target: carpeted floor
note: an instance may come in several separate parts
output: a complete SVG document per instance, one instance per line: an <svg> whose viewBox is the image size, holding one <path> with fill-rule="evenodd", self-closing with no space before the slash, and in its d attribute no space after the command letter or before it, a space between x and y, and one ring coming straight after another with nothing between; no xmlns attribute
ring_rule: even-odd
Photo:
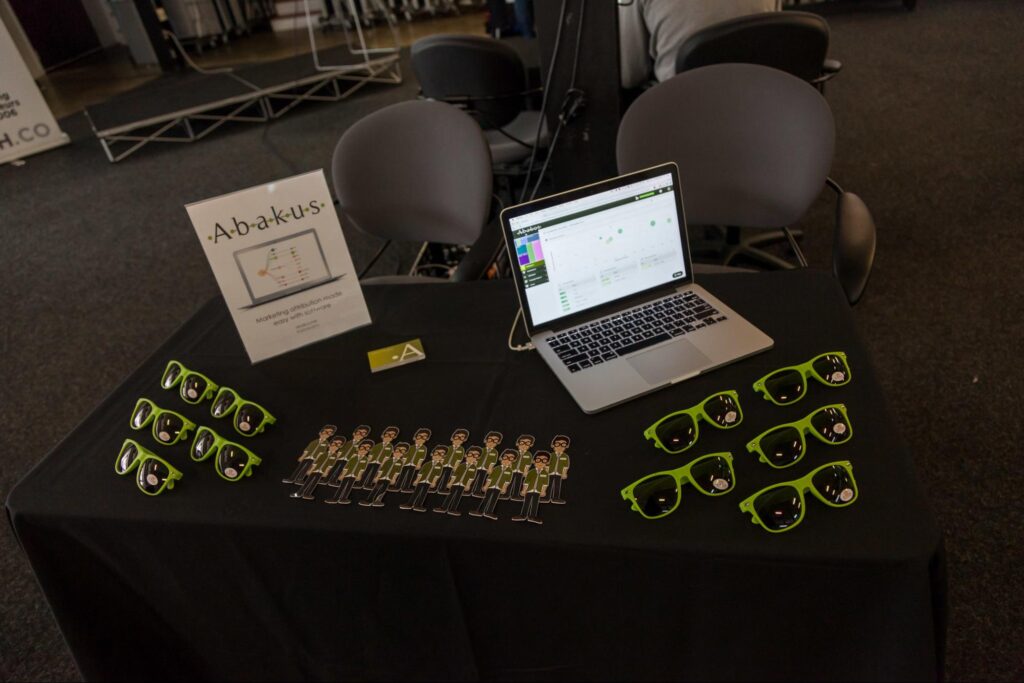
<svg viewBox="0 0 1024 683"><path fill-rule="evenodd" d="M1024 201L1024 76L1024 4L999 0L922 0L916 13L905 13L897 2L879 1L823 7L833 29L832 55L844 62L844 70L827 88L839 131L833 177L868 201L879 226L879 249L872 282L856 313L890 403L947 539L950 605L946 676L951 680L1024 680L1023 572L1024 469L1018 464L1021 417L1014 412L1020 396L1024 261L1020 231ZM109 165L80 114L62 122L75 144L33 158L23 167L0 166L3 248L0 252L0 307L7 311L0 342L0 497L216 289L214 280L182 206L188 202L327 166L334 143L350 124L381 106L415 96L411 75L403 87L374 87L343 103L308 106L267 127L233 127L198 144L147 149L119 165ZM0 532L0 680L66 680L80 677L11 531ZM812 266L828 265L832 205L824 197L802 224ZM357 265L366 262L378 244L362 235L346 234ZM393 258L378 270L396 267Z"/></svg>

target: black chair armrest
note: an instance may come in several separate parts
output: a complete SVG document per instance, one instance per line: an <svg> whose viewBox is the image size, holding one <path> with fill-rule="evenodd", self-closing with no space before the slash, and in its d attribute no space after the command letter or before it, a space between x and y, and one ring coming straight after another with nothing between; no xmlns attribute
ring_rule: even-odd
<svg viewBox="0 0 1024 683"><path fill-rule="evenodd" d="M499 253L505 248L500 222L492 221L485 226L476 242L472 246L459 263L451 278L454 282L478 280L487 278L489 268L495 261Z"/></svg>
<svg viewBox="0 0 1024 683"><path fill-rule="evenodd" d="M870 211L864 202L856 195L850 192L841 192L837 207L835 234L833 249L833 272L840 283L851 306L856 304L863 294L871 273L876 249L876 226Z"/></svg>
<svg viewBox="0 0 1024 683"><path fill-rule="evenodd" d="M842 63L834 59L826 59L823 63L820 75L810 81L811 84L815 85L819 85L824 83L836 76L842 70Z"/></svg>
<svg viewBox="0 0 1024 683"><path fill-rule="evenodd" d="M839 60L826 58L824 61L822 68L822 73L830 73L834 75L839 72L842 68L842 64Z"/></svg>

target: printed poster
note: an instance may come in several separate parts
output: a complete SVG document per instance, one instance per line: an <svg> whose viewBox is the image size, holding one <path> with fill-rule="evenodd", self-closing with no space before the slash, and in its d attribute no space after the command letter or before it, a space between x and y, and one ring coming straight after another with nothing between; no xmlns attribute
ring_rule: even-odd
<svg viewBox="0 0 1024 683"><path fill-rule="evenodd" d="M371 321L322 169L308 173L191 204L186 207L251 361L254 363L370 323Z"/></svg>

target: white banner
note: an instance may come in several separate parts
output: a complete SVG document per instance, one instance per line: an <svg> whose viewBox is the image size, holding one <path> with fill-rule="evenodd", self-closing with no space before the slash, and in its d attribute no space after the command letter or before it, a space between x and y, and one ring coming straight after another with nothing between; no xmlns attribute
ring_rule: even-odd
<svg viewBox="0 0 1024 683"><path fill-rule="evenodd" d="M188 205L187 210L251 361L256 362L370 323L371 321L322 169Z"/></svg>
<svg viewBox="0 0 1024 683"><path fill-rule="evenodd" d="M5 24L0 19L0 164L48 149L68 143L69 137L60 130L41 93L26 66Z"/></svg>

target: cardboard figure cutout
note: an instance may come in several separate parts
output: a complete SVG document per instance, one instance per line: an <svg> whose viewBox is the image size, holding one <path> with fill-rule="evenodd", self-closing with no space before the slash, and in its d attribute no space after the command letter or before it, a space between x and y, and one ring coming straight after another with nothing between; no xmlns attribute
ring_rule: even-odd
<svg viewBox="0 0 1024 683"><path fill-rule="evenodd" d="M420 470L426 458L427 452L426 443L430 438L432 434L430 429L422 427L417 429L413 437L413 444L406 454L404 464L395 488L390 490L399 490L410 494L413 490L412 483L415 476Z"/></svg>
<svg viewBox="0 0 1024 683"><path fill-rule="evenodd" d="M391 442L399 435L399 428L394 426L390 426L385 428L381 435L381 441L372 448L369 454L368 465L363 476L358 482L357 486L361 488L371 488L382 463L391 457L394 448Z"/></svg>
<svg viewBox="0 0 1024 683"><path fill-rule="evenodd" d="M441 494L447 495L449 492L449 482L452 474L457 464L461 463L464 458L464 450L462 446L469 437L469 431L463 428L458 428L453 433L451 437L451 445L448 449L443 465L442 471L436 487L436 491Z"/></svg>
<svg viewBox="0 0 1024 683"><path fill-rule="evenodd" d="M335 425L327 424L322 427L316 439L310 442L297 458L299 464L290 477L282 479L282 483L301 485L312 468L315 460L319 454L326 452L328 441L338 429Z"/></svg>
<svg viewBox="0 0 1024 683"><path fill-rule="evenodd" d="M498 447L503 439L503 435L499 432L495 431L489 431L485 437L483 450L479 463L479 467L467 495L470 495L481 498L484 496L484 488L488 476L497 464L499 455Z"/></svg>
<svg viewBox="0 0 1024 683"><path fill-rule="evenodd" d="M421 512L426 512L427 508L423 504L431 487L435 486L443 468L443 462L448 449L444 445L438 445L431 451L431 461L425 464L415 478L413 492L408 501L400 505L400 509Z"/></svg>
<svg viewBox="0 0 1024 683"><path fill-rule="evenodd" d="M483 449L478 446L472 446L466 450L465 461L458 464L455 469L453 474L450 491L443 502L439 507L434 508L435 513L446 513L453 516L461 516L458 507L464 492L475 480L477 472L481 470L479 460Z"/></svg>
<svg viewBox="0 0 1024 683"><path fill-rule="evenodd" d="M324 501L329 504L351 504L350 495L357 479L364 475L369 463L369 453L374 444L374 440L364 439L358 446L356 451L349 459L342 473L339 487L333 496Z"/></svg>
<svg viewBox="0 0 1024 683"><path fill-rule="evenodd" d="M327 450L315 458L312 468L300 490L291 494L291 497L311 500L315 498L314 492L317 486L322 483L322 479L330 470L337 458L341 448L347 440L340 436L335 436L329 441Z"/></svg>
<svg viewBox="0 0 1024 683"><path fill-rule="evenodd" d="M469 512L470 516L481 517L497 521L498 517L494 512L500 495L506 494L514 473L513 465L517 457L517 451L508 448L501 455L500 467L496 467L491 473L488 478L486 493L477 510Z"/></svg>
<svg viewBox="0 0 1024 683"><path fill-rule="evenodd" d="M380 467L372 483L372 489L365 499L358 503L362 506L384 507L383 498L387 491L392 490L403 466L403 459L409 448L409 443L402 442L396 444L391 454L380 463Z"/></svg>
<svg viewBox="0 0 1024 683"><path fill-rule="evenodd" d="M518 437L516 441L517 450L517 459L514 465L514 472L512 480L507 492L500 497L503 499L510 499L514 501L522 501L521 489L526 473L532 465L533 459L533 455L529 449L534 445L535 441L534 436L527 434L523 434Z"/></svg>
<svg viewBox="0 0 1024 683"><path fill-rule="evenodd" d="M334 465L323 481L329 486L336 487L340 486L341 473L347 462L353 455L361 442L367 437L372 429L367 425L359 425L354 430L351 438L348 443L343 449Z"/></svg>
<svg viewBox="0 0 1024 683"><path fill-rule="evenodd" d="M541 502L549 502L555 504L566 504L562 494L564 480L567 479L570 466L570 458L566 450L570 444L570 437L563 435L557 435L552 439L551 446L553 451L548 468L550 479L547 494L541 497Z"/></svg>
<svg viewBox="0 0 1024 683"><path fill-rule="evenodd" d="M511 518L515 522L526 521L537 524L544 524L539 516L540 498L547 493L549 482L549 474L547 470L550 460L550 454L545 451L538 451L533 460L533 468L525 476L521 491L524 500L520 515Z"/></svg>

